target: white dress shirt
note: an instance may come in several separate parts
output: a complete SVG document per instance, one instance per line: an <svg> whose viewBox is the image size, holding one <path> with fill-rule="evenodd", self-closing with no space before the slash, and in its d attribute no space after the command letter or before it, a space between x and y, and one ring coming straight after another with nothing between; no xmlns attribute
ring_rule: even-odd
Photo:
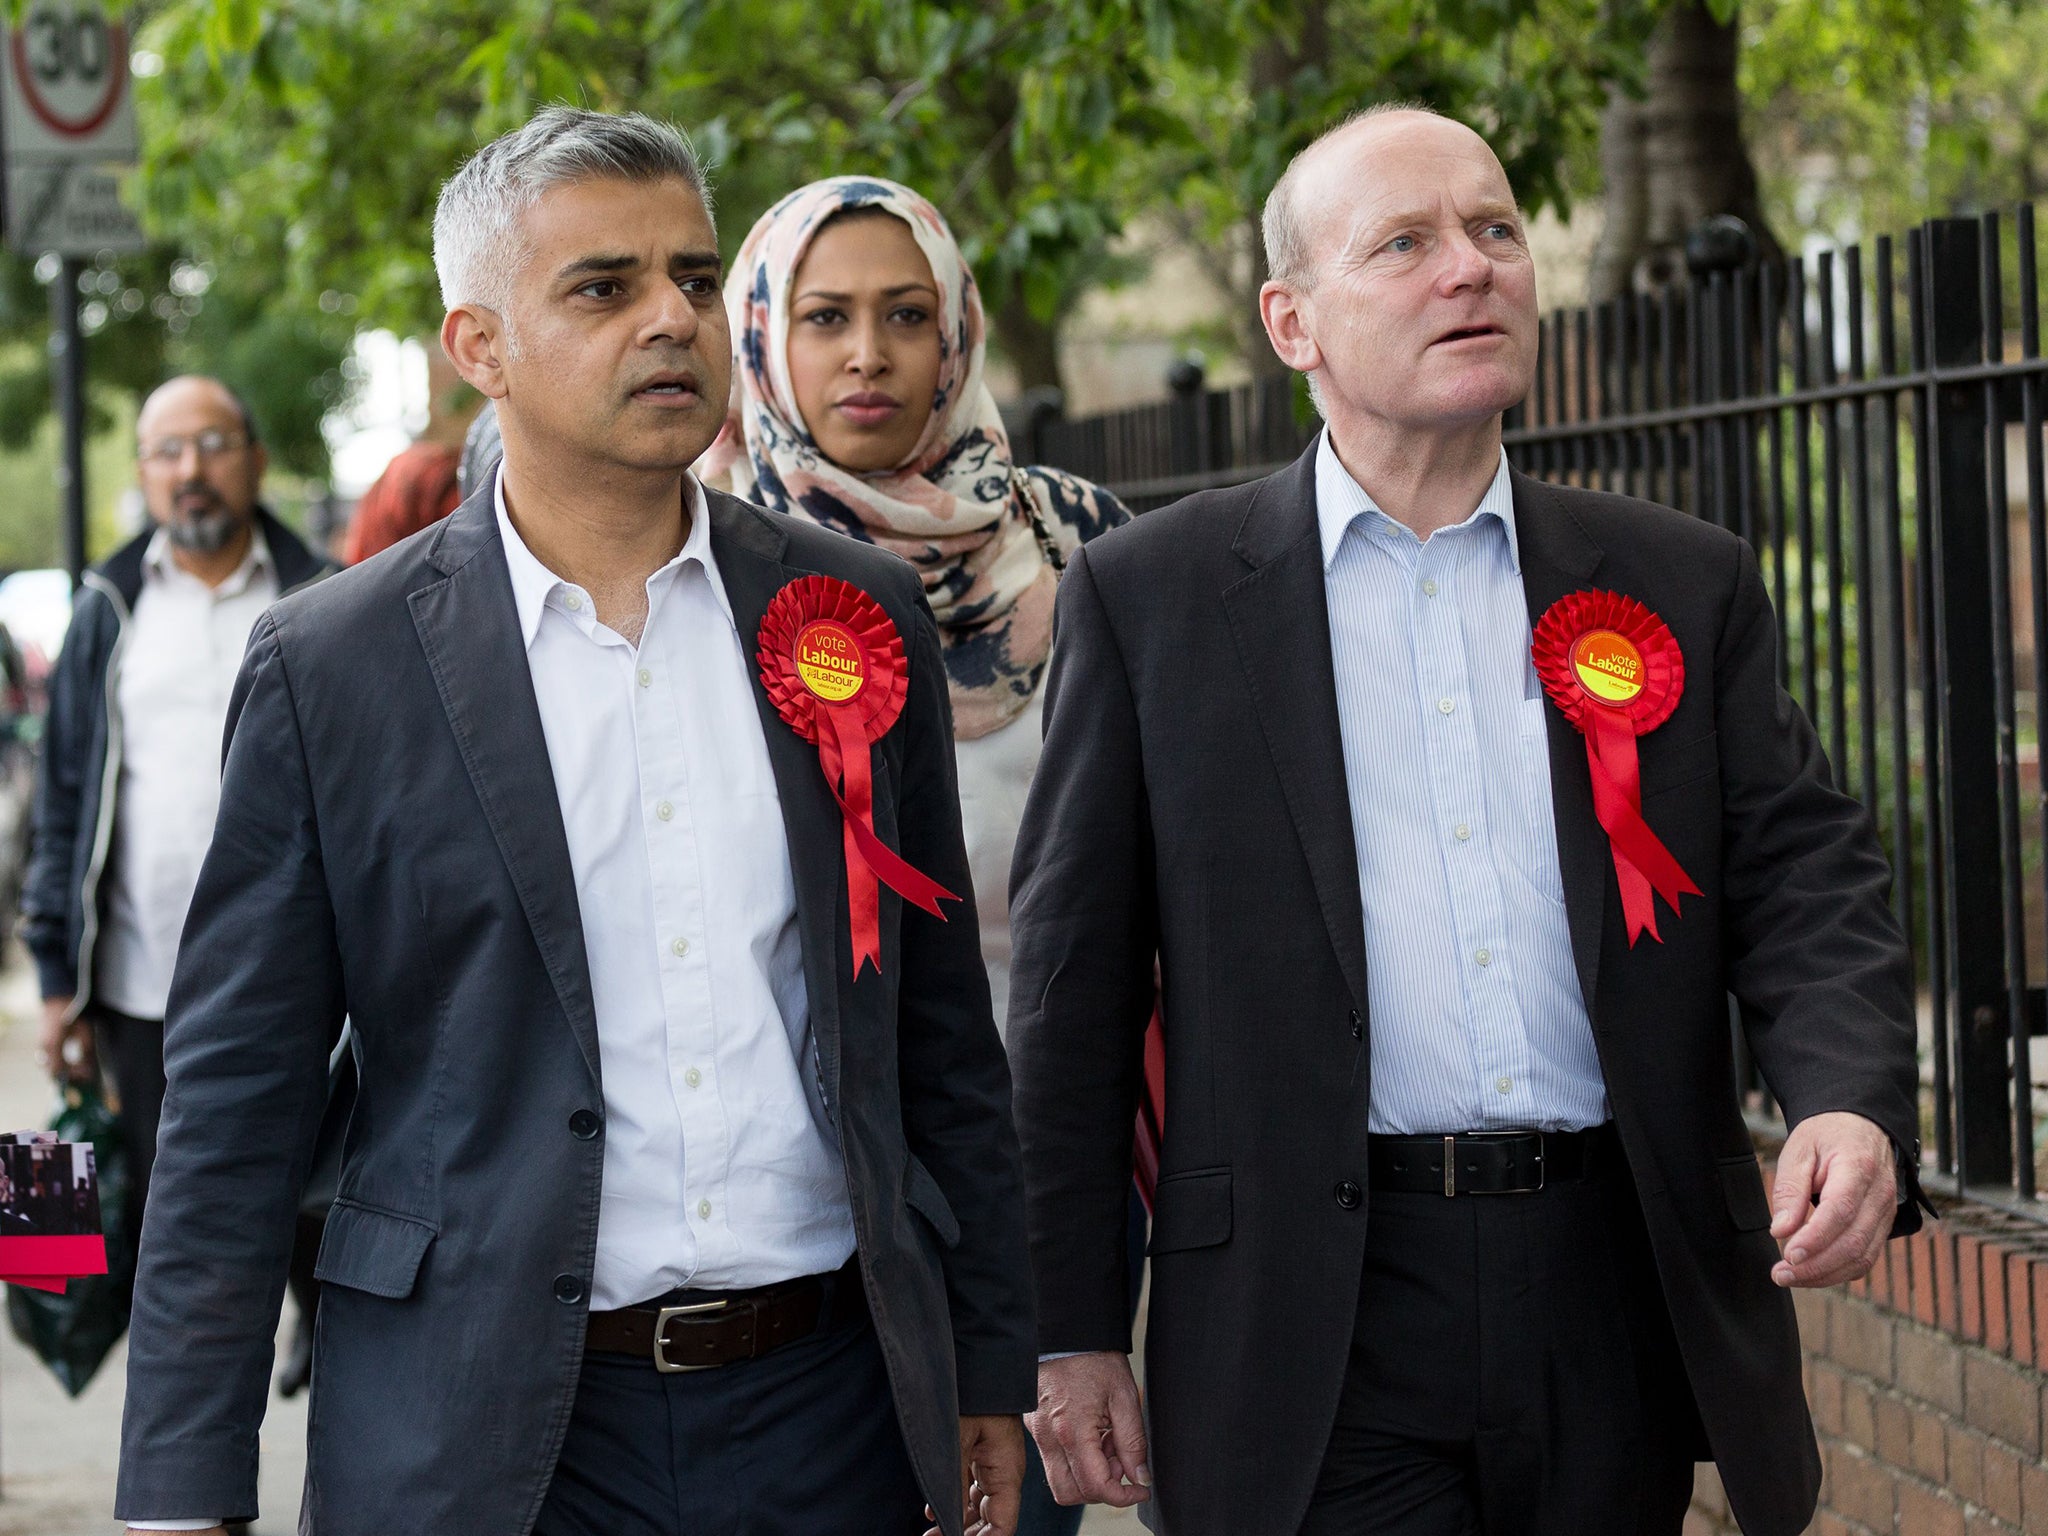
<svg viewBox="0 0 2048 1536"><path fill-rule="evenodd" d="M598 1310L628 1306L681 1286L731 1290L837 1269L856 1245L842 1159L818 1090L793 879L782 815L750 679L751 645L737 631L713 555L706 501L690 479L691 529L680 553L647 580L648 617L637 649L597 620L589 594L550 573L517 536L498 488L497 517L567 839L593 992L606 1110L603 1184L591 1305Z"/></svg>
<svg viewBox="0 0 2048 1536"><path fill-rule="evenodd" d="M1317 501L1341 733L1364 916L1370 1011L1372 1133L1430 1134L1513 1127L1580 1129L1608 1119L1607 1095L1574 962L1558 862L1544 701L1530 655L1531 636L1506 458L1472 516L1422 541L1375 505L1340 462L1326 430L1317 451Z"/></svg>
<svg viewBox="0 0 2048 1536"><path fill-rule="evenodd" d="M120 761L104 920L94 963L94 994L106 1007L137 1017L160 1021L165 1013L178 944L218 810L222 739L230 698L251 629L278 594L274 564L260 528L240 566L216 588L177 566L168 534L160 528L145 549L143 585L122 637L116 689Z"/></svg>

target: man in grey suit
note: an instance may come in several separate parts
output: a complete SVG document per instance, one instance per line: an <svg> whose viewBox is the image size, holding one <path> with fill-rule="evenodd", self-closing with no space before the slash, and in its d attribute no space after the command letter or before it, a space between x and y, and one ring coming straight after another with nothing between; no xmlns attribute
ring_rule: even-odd
<svg viewBox="0 0 2048 1536"><path fill-rule="evenodd" d="M554 109L486 148L444 188L434 230L449 356L500 412L505 461L450 519L265 615L252 640L231 709L220 817L187 927L166 1027L168 1097L135 1303L118 1511L136 1529L199 1529L256 1515L256 1437L296 1198L325 1098L325 1041L347 1013L362 1081L325 1243L302 1530L329 1535L617 1536L1014 1527L1034 1369L1017 1153L971 903L941 921L884 893L873 916L880 961L855 972L842 804L756 674L763 615L806 577L858 588L901 639L908 696L872 749L872 824L889 848L951 892L968 891L938 637L912 569L883 553L703 489L688 472L723 418L730 358L717 248L699 169L680 133L647 119Z"/></svg>

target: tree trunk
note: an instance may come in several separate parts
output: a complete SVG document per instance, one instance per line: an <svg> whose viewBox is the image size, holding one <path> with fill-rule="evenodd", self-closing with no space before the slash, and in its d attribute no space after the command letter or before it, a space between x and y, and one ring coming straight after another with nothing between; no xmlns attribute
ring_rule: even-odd
<svg viewBox="0 0 2048 1536"><path fill-rule="evenodd" d="M1739 17L1718 23L1700 0L1676 0L1657 21L1646 46L1645 97L1637 101L1616 90L1603 119L1601 152L1607 217L1589 275L1589 293L1596 304L1631 291L1655 291L1685 277L1684 245L1688 233L1705 218L1726 214L1742 219L1754 233L1760 258L1775 259L1781 251L1765 220L1755 168L1742 135L1737 73Z"/></svg>
<svg viewBox="0 0 2048 1536"><path fill-rule="evenodd" d="M1010 283L990 311L991 327L1005 356L1016 370L1020 389L1062 386L1058 345L1058 322L1039 320L1025 300L1021 276Z"/></svg>
<svg viewBox="0 0 2048 1536"><path fill-rule="evenodd" d="M1291 371L1273 351L1259 309L1259 292L1270 275L1260 226L1262 205L1247 206L1240 234L1249 255L1244 282L1224 285L1230 318L1241 354L1254 378L1278 377ZM1253 52L1250 67L1250 87L1255 100L1268 91L1291 91L1302 69L1314 65L1326 67L1331 43L1326 0L1303 0L1295 12L1300 34L1293 40L1274 31Z"/></svg>

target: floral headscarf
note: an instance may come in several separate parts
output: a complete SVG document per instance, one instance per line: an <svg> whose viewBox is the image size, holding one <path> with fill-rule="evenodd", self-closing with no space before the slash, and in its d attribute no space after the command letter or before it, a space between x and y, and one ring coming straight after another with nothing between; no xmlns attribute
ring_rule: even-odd
<svg viewBox="0 0 2048 1536"><path fill-rule="evenodd" d="M1014 466L1008 439L984 379L985 321L977 286L943 217L925 198L880 178L844 176L812 183L785 197L758 220L740 249L727 295L738 356L734 389L745 450L731 466L734 493L876 544L906 558L918 569L940 630L958 737L984 736L1012 720L1032 700L1047 660L1058 568L1077 545L1129 516L1110 494L1058 470ZM873 206L904 220L930 265L938 292L941 365L929 421L906 462L891 470L864 474L841 467L818 449L795 400L788 364L790 292L797 267L820 227L836 213Z"/></svg>

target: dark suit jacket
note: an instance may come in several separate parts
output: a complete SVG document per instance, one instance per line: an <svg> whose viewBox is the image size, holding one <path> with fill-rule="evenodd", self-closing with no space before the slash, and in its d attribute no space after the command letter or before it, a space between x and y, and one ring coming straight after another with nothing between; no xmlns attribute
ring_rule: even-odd
<svg viewBox="0 0 2048 1536"><path fill-rule="evenodd" d="M572 1135L572 1117L605 1109L583 932L568 851L488 485L443 523L269 611L253 636L231 709L220 816L184 937L166 1031L167 1100L136 1289L118 1510L139 1517L255 1515L257 1432L298 1195L326 1098L326 1041L346 1011L362 1080L318 1269L322 1282L304 1527L323 1536L439 1531L514 1536L531 1529L561 1444L578 1379L598 1219L603 1141ZM851 981L841 823L814 751L781 722L755 685L793 862L815 1069L847 1166L862 1271L912 1462L949 1531L959 1527L957 1412L1020 1412L1034 1397L1034 1343L1007 1068L992 1020L971 898L942 923L883 894L881 972ZM906 639L910 700L874 753L875 820L883 838L952 891L968 892L946 689L935 628L911 567L868 546L711 493L712 549L747 647L776 591L812 571L854 581L882 603Z"/></svg>
<svg viewBox="0 0 2048 1536"><path fill-rule="evenodd" d="M1315 498L1314 451L1258 484L1197 495L1106 535L1074 556L1060 593L1043 756L1015 855L1010 1037L1044 1351L1128 1349L1122 1238L1132 1122L1156 955L1168 1028L1165 1139L1157 1196L1147 1360L1159 1509L1172 1536L1265 1536L1297 1529L1332 1425L1354 1319L1367 1216L1334 1198L1340 1182L1365 1183L1370 1033L1361 902L1344 776ZM1909 956L1886 904L1889 872L1863 809L1833 788L1813 730L1777 684L1773 616L1750 549L1728 532L1640 501L1516 479L1515 516L1531 622L1562 595L1592 586L1640 597L1669 623L1687 663L1682 703L1640 746L1644 817L1706 894L1659 916L1664 942L1627 943L1608 843L1594 816L1584 741L1552 706L1549 737L1560 864L1573 947L1607 1085L1705 1427L1744 1529L1761 1536L1804 1529L1821 1474L1802 1391L1793 1306L1770 1281L1769 1211L1735 1092L1727 993L1742 1000L1749 1044L1793 1122L1823 1110L1856 1110L1914 1148L1916 1115Z"/></svg>

